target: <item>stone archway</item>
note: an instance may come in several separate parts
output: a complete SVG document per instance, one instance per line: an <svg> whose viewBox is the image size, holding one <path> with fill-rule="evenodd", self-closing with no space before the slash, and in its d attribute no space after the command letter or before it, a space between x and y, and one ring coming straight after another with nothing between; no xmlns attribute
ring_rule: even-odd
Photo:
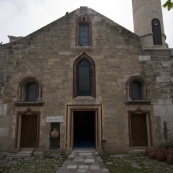
<svg viewBox="0 0 173 173"><path fill-rule="evenodd" d="M17 116L16 133L15 147L16 149L25 148L38 148L39 146L39 140L40 122L40 112L38 111L33 111L28 108L26 111L21 111L17 112Z"/></svg>
<svg viewBox="0 0 173 173"><path fill-rule="evenodd" d="M152 142L151 123L150 116L150 111L148 110L143 110L138 107L136 110L132 111L128 111L128 115L129 133L129 147L142 147L151 146L153 145Z"/></svg>
<svg viewBox="0 0 173 173"><path fill-rule="evenodd" d="M74 120L75 112L93 112L94 118L95 118L94 123L95 133L94 138L95 136L95 147L98 151L99 150L102 148L102 109L101 105L67 105L66 125L66 151L67 149L70 153L73 150L74 146Z"/></svg>

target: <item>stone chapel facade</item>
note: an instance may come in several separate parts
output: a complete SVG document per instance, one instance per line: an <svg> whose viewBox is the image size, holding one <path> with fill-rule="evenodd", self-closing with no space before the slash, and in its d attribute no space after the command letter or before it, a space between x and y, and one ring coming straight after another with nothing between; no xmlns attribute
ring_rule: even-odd
<svg viewBox="0 0 173 173"><path fill-rule="evenodd" d="M38 150L63 148L68 153L72 151L74 147L94 147L99 151L102 147L102 141L106 139L106 150L111 153L126 153L137 148L143 148L147 146L157 146L164 142L171 141L173 137L173 71L172 67L173 49L168 48L165 42L165 38L160 0L132 0L133 6L134 27L135 33L133 33L97 12L92 9L85 7L81 7L70 13L27 36L18 38L10 36L10 43L0 45L0 140L0 151L6 151L17 152L21 149L26 148L32 148Z"/></svg>

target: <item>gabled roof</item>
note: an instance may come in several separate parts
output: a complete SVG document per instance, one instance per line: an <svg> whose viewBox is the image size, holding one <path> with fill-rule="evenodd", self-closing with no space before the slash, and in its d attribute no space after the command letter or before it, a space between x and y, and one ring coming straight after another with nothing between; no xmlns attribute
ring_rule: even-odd
<svg viewBox="0 0 173 173"><path fill-rule="evenodd" d="M85 14L91 17L91 21L93 16L93 18L97 16L99 16L104 21L110 25L111 27L115 27L118 33L128 37L135 37L140 40L140 37L136 35L136 34L132 32L120 25L108 18L96 11L90 8L85 7L81 7L69 13L67 11L66 14L60 18L48 24L28 35L22 38L18 39L17 40L12 42L13 43L21 41L22 43L25 40L29 40L35 37L36 34L40 32L45 30L51 27L51 26L55 26L57 23L70 18L74 18L74 21L78 18L76 17L82 14ZM8 42L7 44L9 44Z"/></svg>

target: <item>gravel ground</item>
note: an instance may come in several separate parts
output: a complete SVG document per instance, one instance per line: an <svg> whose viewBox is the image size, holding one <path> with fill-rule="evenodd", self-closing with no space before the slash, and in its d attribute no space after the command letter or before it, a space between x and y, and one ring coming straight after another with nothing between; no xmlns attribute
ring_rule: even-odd
<svg viewBox="0 0 173 173"><path fill-rule="evenodd" d="M148 156L142 155L115 155L113 156L108 156L102 157L103 160L106 165L107 169L111 172L109 173L173 173L173 165L168 165L168 163L166 161L162 162L160 162L155 159L149 159Z"/></svg>
<svg viewBox="0 0 173 173"><path fill-rule="evenodd" d="M149 159L147 156L143 155L114 155L110 156L106 156L102 157L107 169L108 169L110 173L173 173L173 165L168 165L167 161L161 162L160 162L155 159ZM14 160L7 158L0 158L0 173L55 173L59 169L66 159L65 157L50 158L46 158L42 156L30 156L32 157L27 157L15 158Z"/></svg>
<svg viewBox="0 0 173 173"><path fill-rule="evenodd" d="M13 160L14 159L0 159L0 173L55 173L58 169L63 163L66 159L65 157L49 158L45 158L42 156L30 156L32 157L27 157L17 158Z"/></svg>

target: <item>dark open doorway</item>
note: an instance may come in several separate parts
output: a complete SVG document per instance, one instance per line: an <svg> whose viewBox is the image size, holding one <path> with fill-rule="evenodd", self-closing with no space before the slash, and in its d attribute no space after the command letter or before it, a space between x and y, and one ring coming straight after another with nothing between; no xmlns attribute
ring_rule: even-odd
<svg viewBox="0 0 173 173"><path fill-rule="evenodd" d="M95 111L74 111L74 147L91 147L95 147Z"/></svg>

